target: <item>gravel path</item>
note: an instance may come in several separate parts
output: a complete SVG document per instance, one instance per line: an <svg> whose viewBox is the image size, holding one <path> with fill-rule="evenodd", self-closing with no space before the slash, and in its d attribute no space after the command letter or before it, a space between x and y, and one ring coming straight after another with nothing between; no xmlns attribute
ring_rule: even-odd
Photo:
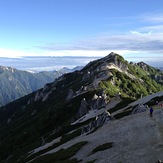
<svg viewBox="0 0 163 163"><path fill-rule="evenodd" d="M128 163L155 163L159 159L163 159L163 139L162 134L163 134L162 130L163 124L163 118L157 118L163 116L163 110L156 110L153 118L149 117L148 111L143 113L130 116L122 119L115 122L109 123L84 140L89 140L90 143L77 153L75 157L79 159L84 159L83 162L96 159L98 163L104 163L108 162L115 163L121 162ZM87 155L91 153L92 149L99 145L108 142L113 142L114 144L112 148L101 152L97 152L96 154L86 157Z"/></svg>
<svg viewBox="0 0 163 163"><path fill-rule="evenodd" d="M84 141L88 141L88 143L79 150L74 157L80 160L82 159L84 163L88 161L94 160L96 159L95 163L155 163L159 159L163 160L163 107L154 111L153 117L150 117L148 111L128 116L118 120L111 121L104 125L95 132L89 135L82 135L54 149L44 154L45 155L54 153L62 148L67 148L79 142ZM95 154L90 155L93 149L98 146L109 142L113 142L113 147L109 149L95 153ZM148 96L132 103L131 106L142 103L142 104L157 96L162 96L163 92L159 92L159 93ZM42 147L34 150L33 153L37 152L40 150L52 145L55 141L59 140L54 140L53 142L49 143ZM91 117L99 113L90 113L84 120ZM117 104L113 102L109 107L112 107Z"/></svg>
<svg viewBox="0 0 163 163"><path fill-rule="evenodd" d="M96 163L107 163L105 162L116 163L120 162L125 163L155 163L159 159L163 159L163 109L159 109L155 111L153 117L150 117L148 112L139 113L131 116L125 117L119 120L114 120L103 126L95 132L89 135L83 135L75 139L64 144L57 148L46 153L47 154L53 153L57 151L62 148L67 148L74 144L78 142L85 141L90 142L82 148L74 157L75 158L81 159L85 162L90 161L96 159ZM99 145L109 142L113 142L113 147L107 150L98 152L92 155L90 155L93 149Z"/></svg>

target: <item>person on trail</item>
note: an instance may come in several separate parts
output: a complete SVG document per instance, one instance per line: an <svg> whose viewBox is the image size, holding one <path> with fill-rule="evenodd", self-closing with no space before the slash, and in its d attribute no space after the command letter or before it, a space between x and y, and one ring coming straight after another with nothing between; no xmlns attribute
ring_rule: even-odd
<svg viewBox="0 0 163 163"><path fill-rule="evenodd" d="M159 103L157 100L156 103L157 108Z"/></svg>
<svg viewBox="0 0 163 163"><path fill-rule="evenodd" d="M161 101L160 107L162 108L163 107L163 103Z"/></svg>
<svg viewBox="0 0 163 163"><path fill-rule="evenodd" d="M150 107L150 114L151 118L153 114L153 109L154 108Z"/></svg>

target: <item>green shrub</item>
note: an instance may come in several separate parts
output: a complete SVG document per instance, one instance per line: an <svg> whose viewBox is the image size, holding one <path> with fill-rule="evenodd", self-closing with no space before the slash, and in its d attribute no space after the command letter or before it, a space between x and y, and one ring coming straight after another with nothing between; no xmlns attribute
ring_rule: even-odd
<svg viewBox="0 0 163 163"><path fill-rule="evenodd" d="M93 163L97 160L95 158L94 160L88 161L85 163Z"/></svg>
<svg viewBox="0 0 163 163"><path fill-rule="evenodd" d="M124 111L115 115L114 116L115 119L119 119L123 117L128 116L132 111L132 109L126 111Z"/></svg>
<svg viewBox="0 0 163 163"><path fill-rule="evenodd" d="M31 162L34 163L55 163L53 162L58 163L76 163L78 162L77 159L69 159L78 152L82 147L83 146L89 142L84 141L82 142L77 143L66 149L62 149L58 151L55 153L42 156Z"/></svg>
<svg viewBox="0 0 163 163"><path fill-rule="evenodd" d="M130 103L134 101L133 99L129 98L122 98L122 101L115 106L115 107L108 110L110 114L111 113L112 113L125 107Z"/></svg>

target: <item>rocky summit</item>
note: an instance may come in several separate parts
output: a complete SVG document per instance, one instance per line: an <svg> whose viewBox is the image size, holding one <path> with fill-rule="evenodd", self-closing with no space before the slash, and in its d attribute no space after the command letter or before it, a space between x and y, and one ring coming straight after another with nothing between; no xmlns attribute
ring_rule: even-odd
<svg viewBox="0 0 163 163"><path fill-rule="evenodd" d="M163 72L142 62L138 63L127 62L122 56L112 52L108 56L91 62L82 69L74 72L67 73L57 78L54 82L47 84L41 89L19 99L0 108L0 162L37 163L48 163L53 162L70 163L85 162L104 163L108 162L113 163L153 163L159 160L163 160L163 117L163 85ZM154 111L152 116L149 115L149 107L153 107Z"/></svg>

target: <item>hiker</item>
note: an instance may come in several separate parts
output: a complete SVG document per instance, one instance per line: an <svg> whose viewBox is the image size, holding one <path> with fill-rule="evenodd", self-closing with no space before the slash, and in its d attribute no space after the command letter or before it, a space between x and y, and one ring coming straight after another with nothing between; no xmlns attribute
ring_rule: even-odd
<svg viewBox="0 0 163 163"><path fill-rule="evenodd" d="M157 108L159 103L157 100L156 103Z"/></svg>
<svg viewBox="0 0 163 163"><path fill-rule="evenodd" d="M153 112L153 108L151 106L150 108L150 116L152 117Z"/></svg>
<svg viewBox="0 0 163 163"><path fill-rule="evenodd" d="M163 107L163 103L161 103L160 105L161 109Z"/></svg>

